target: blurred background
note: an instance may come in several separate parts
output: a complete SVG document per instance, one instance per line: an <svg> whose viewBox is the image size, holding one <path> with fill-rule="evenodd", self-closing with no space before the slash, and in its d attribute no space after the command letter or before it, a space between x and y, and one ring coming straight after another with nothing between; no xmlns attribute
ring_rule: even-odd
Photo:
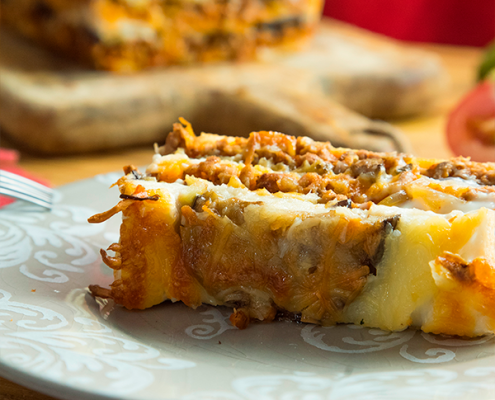
<svg viewBox="0 0 495 400"><path fill-rule="evenodd" d="M476 0L472 1L456 0L411 0L407 1L387 0L334 0L325 2L324 9L324 15L361 27L374 32L405 41L484 47L495 38L495 2L491 0Z"/></svg>
<svg viewBox="0 0 495 400"><path fill-rule="evenodd" d="M1 167L38 176L42 181L57 185L119 168L126 163L147 164L153 142L163 142L171 124L181 116L191 121L196 129L228 134L248 134L250 130L273 129L296 135L307 135L342 146L387 151L407 151L421 157L440 158L462 155L483 161L495 160L495 146L489 128L481 142L465 128L465 119L490 119L495 101L486 81L483 89L475 90L481 70L490 71L495 57L487 46L495 36L495 0L478 0L467 2L460 0L411 0L406 2L390 0L330 0L323 5L323 18L317 26L320 1L300 0L295 11L280 0L288 11L255 26L258 31L263 30L264 41L316 32L305 46L277 58L260 53L260 62L239 62L136 71L124 74L93 70L82 64L48 50L45 45L56 36L81 52L69 39L74 26L63 26L64 30L57 32L57 15L73 8L76 3L45 0L21 2L34 7L24 10L15 2L5 2L2 16L8 23L2 23L0 66L0 85ZM112 21L112 30L120 20L130 21L107 6L126 2L101 0L93 4L106 5L93 10L98 21L83 27L81 35L100 51L105 42L101 21ZM111 68L128 64L114 64L116 59L125 57L111 48ZM461 116L461 122L448 123L453 113ZM462 104L471 91L476 92L467 106ZM89 7L90 2L77 2L82 7ZM241 10L236 18L246 18ZM66 164L74 172L66 174ZM41 45L34 43L42 36Z"/></svg>

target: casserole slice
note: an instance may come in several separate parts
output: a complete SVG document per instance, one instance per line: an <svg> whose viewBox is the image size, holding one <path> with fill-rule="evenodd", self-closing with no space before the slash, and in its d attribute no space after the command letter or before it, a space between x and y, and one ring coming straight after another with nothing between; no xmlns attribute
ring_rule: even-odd
<svg viewBox="0 0 495 400"><path fill-rule="evenodd" d="M214 137L216 143L223 141L223 150L217 145L193 155L191 142L177 145L168 156L156 155L145 175L130 167L118 182L122 201L112 209L92 217L89 222L101 222L122 211L123 217L119 242L110 246L113 256L102 250L103 261L114 270L115 280L110 289L91 286L94 295L110 297L127 308L144 309L168 300L181 301L193 309L201 304L222 305L233 308L231 323L243 329L253 320L270 321L281 317L324 325L351 323L395 331L412 326L427 332L464 336L477 336L495 331L495 197L492 186L482 182L490 179L493 165L472 163L468 160L450 160L451 165L463 164L470 173L465 176L434 177L442 168L439 161L415 159L404 155L372 153L333 148L329 145L270 133L256 133L249 139ZM246 169L251 171L257 183L265 173L283 179L305 179L309 176L335 180L334 186L314 186L312 190L282 190L278 188L253 186L241 174ZM355 172L360 160L380 160L378 171L370 177L367 171ZM266 138L265 145L235 147L240 140L253 143L256 135ZM307 142L311 150L303 154L296 143ZM310 162L311 154L324 155L328 160ZM335 170L340 161L349 165L341 172ZM337 196L330 200L324 191L332 190ZM409 180L399 180L403 173L413 174ZM338 181L347 191L335 192ZM298 166L297 155L307 155ZM374 200L379 187L385 193ZM212 144L205 137L196 140ZM400 202L390 196L402 196ZM355 160L347 164L346 157Z"/></svg>

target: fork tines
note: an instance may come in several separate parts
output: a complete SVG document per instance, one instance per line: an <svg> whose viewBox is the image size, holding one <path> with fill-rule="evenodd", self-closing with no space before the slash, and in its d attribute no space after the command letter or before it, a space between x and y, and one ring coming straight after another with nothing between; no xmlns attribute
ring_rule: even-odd
<svg viewBox="0 0 495 400"><path fill-rule="evenodd" d="M0 194L2 195L27 201L45 208L51 209L53 200L53 190L43 185L26 178L4 170L0 170Z"/></svg>

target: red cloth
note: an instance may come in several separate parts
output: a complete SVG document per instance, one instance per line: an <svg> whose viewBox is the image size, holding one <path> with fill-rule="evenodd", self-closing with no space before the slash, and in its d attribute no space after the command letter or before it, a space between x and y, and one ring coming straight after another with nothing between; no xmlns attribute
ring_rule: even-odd
<svg viewBox="0 0 495 400"><path fill-rule="evenodd" d="M495 0L327 0L324 9L324 15L351 23L369 30L402 40L474 46L485 46L495 38Z"/></svg>
<svg viewBox="0 0 495 400"><path fill-rule="evenodd" d="M15 150L0 148L0 169L2 169L18 175L20 175L33 180L42 184L46 186L50 186L47 182L34 176L20 168L16 165L19 160L19 153ZM16 200L9 197L4 196L0 196L0 208L15 201Z"/></svg>

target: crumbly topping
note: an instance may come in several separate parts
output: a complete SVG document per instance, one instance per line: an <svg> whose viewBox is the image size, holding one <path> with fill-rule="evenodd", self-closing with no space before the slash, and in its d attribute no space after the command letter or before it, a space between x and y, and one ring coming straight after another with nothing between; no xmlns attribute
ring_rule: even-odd
<svg viewBox="0 0 495 400"><path fill-rule="evenodd" d="M174 177L182 179L188 174L218 184L227 184L235 179L251 190L265 189L272 193L279 192L316 193L322 203L352 200L351 206L365 205L369 202L391 206L414 202L416 198L429 197L424 190L446 195L444 201L449 201L450 196L462 202L476 201L480 194L489 195L489 200L495 202L495 164L474 162L464 158L457 158L446 161L421 159L398 153L382 153L333 147L329 142L318 142L306 137L294 137L275 132L254 132L248 138L222 136L210 134L195 135L190 124L175 124L164 146L158 149L160 154L184 153L195 160L203 156L202 161L181 165L180 174ZM436 211L445 209L432 203L426 208ZM172 181L155 173L158 180ZM169 165L164 165L161 169L170 172ZM235 157L243 162L233 162Z"/></svg>

